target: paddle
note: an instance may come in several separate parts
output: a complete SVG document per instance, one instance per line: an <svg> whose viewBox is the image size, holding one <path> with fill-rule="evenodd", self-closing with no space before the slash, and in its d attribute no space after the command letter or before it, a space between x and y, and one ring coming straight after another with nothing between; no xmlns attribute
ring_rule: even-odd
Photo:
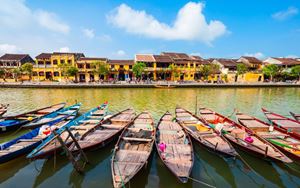
<svg viewBox="0 0 300 188"><path fill-rule="evenodd" d="M296 148L293 147L282 143L276 141L272 139L267 139L274 144L279 146L284 147L295 150L300 151L300 149Z"/></svg>

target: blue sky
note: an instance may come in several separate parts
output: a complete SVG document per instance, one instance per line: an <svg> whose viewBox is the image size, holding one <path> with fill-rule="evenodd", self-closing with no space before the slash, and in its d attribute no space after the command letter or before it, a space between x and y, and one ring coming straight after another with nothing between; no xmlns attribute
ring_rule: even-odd
<svg viewBox="0 0 300 188"><path fill-rule="evenodd" d="M167 0L135 1L131 0L125 1L113 0L87 0L83 1L75 0L0 0L0 55L7 52L16 53L29 53L34 57L41 52L63 51L82 52L87 56L93 56L123 59L133 58L135 53L153 53L157 54L163 51L173 51L199 55L206 58L211 57L238 57L242 55L253 55L263 59L270 56L286 57L300 56L299 46L300 42L300 17L299 13L300 5L300 0L242 0L221 0L199 1Z"/></svg>

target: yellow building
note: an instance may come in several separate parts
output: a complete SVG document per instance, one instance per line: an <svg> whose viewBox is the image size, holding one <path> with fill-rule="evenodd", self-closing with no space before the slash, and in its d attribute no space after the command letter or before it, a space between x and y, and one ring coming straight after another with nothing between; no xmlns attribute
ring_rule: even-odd
<svg viewBox="0 0 300 188"><path fill-rule="evenodd" d="M102 80L106 80L107 78L107 76L103 75L99 75L98 69L101 64L106 65L108 69L109 67L108 63L107 65L108 59L106 58L100 58L86 57L82 57L77 60L76 65L79 71L78 74L79 82L92 82Z"/></svg>
<svg viewBox="0 0 300 188"><path fill-rule="evenodd" d="M63 65L70 66L75 66L77 61L80 57L84 57L84 53L69 53L59 52L56 52L52 53L41 53L40 55L36 56L36 60L35 65L33 71L33 78L34 80L43 81L47 80L54 81L63 81L66 79L74 79L72 78L68 78L64 75L62 74L67 70L64 70Z"/></svg>
<svg viewBox="0 0 300 188"><path fill-rule="evenodd" d="M110 72L108 78L111 79L116 79L122 81L123 81L127 80L132 79L133 75L132 70L134 64L134 60L108 60L108 63Z"/></svg>

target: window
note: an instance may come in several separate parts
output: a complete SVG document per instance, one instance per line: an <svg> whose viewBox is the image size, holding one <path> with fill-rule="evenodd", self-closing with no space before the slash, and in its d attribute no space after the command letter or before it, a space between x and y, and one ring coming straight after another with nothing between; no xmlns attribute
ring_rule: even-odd
<svg viewBox="0 0 300 188"><path fill-rule="evenodd" d="M33 74L33 76L37 76L37 72L34 71Z"/></svg>
<svg viewBox="0 0 300 188"><path fill-rule="evenodd" d="M84 65L82 64L77 64L78 68L80 69L84 68Z"/></svg>
<svg viewBox="0 0 300 188"><path fill-rule="evenodd" d="M65 62L65 60L61 60L61 64L64 64Z"/></svg>
<svg viewBox="0 0 300 188"><path fill-rule="evenodd" d="M111 69L115 68L114 67L114 65L111 65Z"/></svg>
<svg viewBox="0 0 300 188"><path fill-rule="evenodd" d="M86 64L86 69L90 69L91 68L90 64Z"/></svg>
<svg viewBox="0 0 300 188"><path fill-rule="evenodd" d="M129 69L132 69L132 65L129 65Z"/></svg>
<svg viewBox="0 0 300 188"><path fill-rule="evenodd" d="M42 61L38 61L38 65L44 65L44 62Z"/></svg>
<svg viewBox="0 0 300 188"><path fill-rule="evenodd" d="M44 72L39 72L39 76L44 76Z"/></svg>
<svg viewBox="0 0 300 188"><path fill-rule="evenodd" d="M51 62L50 61L46 61L46 65L51 65Z"/></svg>
<svg viewBox="0 0 300 188"><path fill-rule="evenodd" d="M71 64L72 61L70 60L68 60L68 64Z"/></svg>
<svg viewBox="0 0 300 188"><path fill-rule="evenodd" d="M59 76L59 72L54 72L54 76L57 77Z"/></svg>
<svg viewBox="0 0 300 188"><path fill-rule="evenodd" d="M120 65L120 68L124 68L124 65Z"/></svg>
<svg viewBox="0 0 300 188"><path fill-rule="evenodd" d="M57 60L53 60L53 65L57 65L58 63L58 61Z"/></svg>

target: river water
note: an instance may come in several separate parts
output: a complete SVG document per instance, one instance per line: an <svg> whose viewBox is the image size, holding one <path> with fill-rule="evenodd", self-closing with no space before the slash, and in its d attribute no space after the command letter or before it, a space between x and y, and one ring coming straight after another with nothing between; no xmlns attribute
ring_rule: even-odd
<svg viewBox="0 0 300 188"><path fill-rule="evenodd" d="M235 108L265 120L260 108L264 107L273 111L286 115L291 111L300 113L300 88L235 88L169 89L6 89L0 88L0 103L10 103L9 115L22 112L64 101L71 104L77 101L82 103L81 114L107 100L110 105L109 109L112 113L132 106L138 112L146 110L152 113L157 122L161 115L168 110L174 114L174 108L178 105L195 112L197 100L198 107L203 106L211 108L228 116L232 114ZM110 163L114 142L103 149L86 153L91 163L86 166L84 175L77 174L65 156L60 156L46 160L40 160L30 163L25 157L21 157L0 166L0 187L99 187L112 187ZM268 162L239 151L242 157L249 166L238 159L224 159L199 147L195 144L195 161L191 177L198 181L201 181L213 186L220 187L300 187L300 166L293 164L288 166L278 163ZM142 188L163 187L209 187L191 180L187 184L181 185L166 168L154 152L148 164L130 183L130 187ZM0 142L5 142L25 132L21 131L15 134L0 135Z"/></svg>

